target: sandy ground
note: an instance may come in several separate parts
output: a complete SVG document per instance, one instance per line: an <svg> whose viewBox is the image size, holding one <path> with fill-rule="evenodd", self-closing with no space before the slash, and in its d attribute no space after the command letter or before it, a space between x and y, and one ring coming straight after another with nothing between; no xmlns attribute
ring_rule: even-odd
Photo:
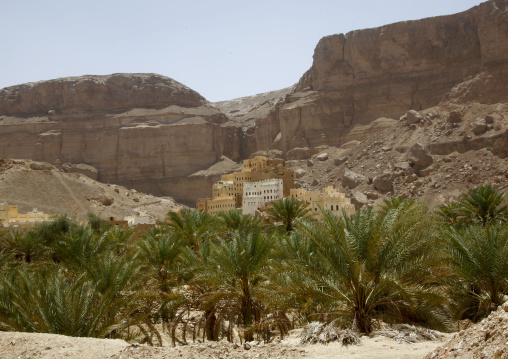
<svg viewBox="0 0 508 359"><path fill-rule="evenodd" d="M422 358L449 339L449 335L443 336L443 341L431 342L423 342L412 344L400 344L391 339L379 336L371 338L367 337L362 338L360 345L345 347L338 343L322 344L299 344L299 330L293 332L280 343L260 344L254 344L247 351L244 347L225 342L209 342L189 345L182 347L152 347L145 345L132 345L122 340L116 340L85 338L75 338L58 335L25 333L0 332L0 359L16 359L95 358L126 359L149 358L153 359L174 358L284 358L376 358L403 359Z"/></svg>

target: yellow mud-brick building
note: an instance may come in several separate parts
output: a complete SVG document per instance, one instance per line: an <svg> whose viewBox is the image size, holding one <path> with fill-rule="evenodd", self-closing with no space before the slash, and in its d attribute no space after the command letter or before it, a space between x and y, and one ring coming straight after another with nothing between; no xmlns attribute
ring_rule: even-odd
<svg viewBox="0 0 508 359"><path fill-rule="evenodd" d="M291 188L294 188L294 171L286 168L284 160L280 159L270 159L264 156L257 156L243 161L243 167L242 171L221 176L221 180L213 186L213 198L198 199L196 207L199 210L203 210L208 213L216 213L222 211L227 211L237 208L241 208L243 203L243 192L244 183L249 183L272 179L281 179L283 186L283 194L285 197L289 196Z"/></svg>
<svg viewBox="0 0 508 359"><path fill-rule="evenodd" d="M304 189L290 189L290 197L297 199L310 204L309 208L310 208L314 217L321 218L322 216L322 210L328 210L337 216L342 215L343 211L348 214L351 214L355 212L355 206L351 203L350 199L346 197L345 193L340 192L338 189L334 189L333 186L329 186L320 191L319 190L313 191L308 191Z"/></svg>

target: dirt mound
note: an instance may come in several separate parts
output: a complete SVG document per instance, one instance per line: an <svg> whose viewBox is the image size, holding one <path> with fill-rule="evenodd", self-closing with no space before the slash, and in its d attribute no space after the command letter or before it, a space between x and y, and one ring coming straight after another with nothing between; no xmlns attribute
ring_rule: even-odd
<svg viewBox="0 0 508 359"><path fill-rule="evenodd" d="M62 169L50 164L25 160L0 160L0 202L7 202L12 205L18 205L19 212L24 213L35 208L48 214L66 214L83 219L89 211L105 218L110 217L122 218L144 211L155 220L163 220L167 212L177 210L181 207L172 198L161 198L137 192L118 185L106 184L98 182L81 173L66 173Z"/></svg>
<svg viewBox="0 0 508 359"><path fill-rule="evenodd" d="M482 321L468 328L457 333L445 344L426 356L427 359L442 358L446 357L455 358L496 358L503 359L508 358L508 301Z"/></svg>

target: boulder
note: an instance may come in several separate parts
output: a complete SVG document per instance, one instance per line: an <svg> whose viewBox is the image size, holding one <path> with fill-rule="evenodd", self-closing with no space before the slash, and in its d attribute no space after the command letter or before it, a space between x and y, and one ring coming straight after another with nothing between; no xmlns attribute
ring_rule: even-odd
<svg viewBox="0 0 508 359"><path fill-rule="evenodd" d="M304 176L307 172L303 169L301 168L297 168L299 169L296 169L294 173L296 178L300 178Z"/></svg>
<svg viewBox="0 0 508 359"><path fill-rule="evenodd" d="M414 110L409 110L405 115L401 117L401 120L405 120L406 124L408 125L415 124L421 122L423 118L421 114L418 112Z"/></svg>
<svg viewBox="0 0 508 359"><path fill-rule="evenodd" d="M324 152L326 153L322 153L317 156L316 159L320 161L326 161L328 158L328 153Z"/></svg>
<svg viewBox="0 0 508 359"><path fill-rule="evenodd" d="M410 164L411 163L403 161L405 162L399 162L394 165L394 167L396 170L400 170L405 171L409 168L410 168Z"/></svg>
<svg viewBox="0 0 508 359"><path fill-rule="evenodd" d="M487 121L483 118L478 118L477 120L472 123L472 128L473 132L477 135L484 133L487 129Z"/></svg>
<svg viewBox="0 0 508 359"><path fill-rule="evenodd" d="M428 166L428 167L420 169L419 169L418 173L419 175L424 177L427 176L435 170L433 166Z"/></svg>
<svg viewBox="0 0 508 359"><path fill-rule="evenodd" d="M408 149L406 153L406 157L409 162L420 167L425 167L433 163L433 159L429 152L422 144L418 142Z"/></svg>
<svg viewBox="0 0 508 359"><path fill-rule="evenodd" d="M297 147L288 151L285 156L287 160L300 160L310 158L312 154L310 149L307 147Z"/></svg>
<svg viewBox="0 0 508 359"><path fill-rule="evenodd" d="M379 198L379 197L378 193L377 193L373 191L367 191L363 193L368 197L366 198L370 199L375 200Z"/></svg>
<svg viewBox="0 0 508 359"><path fill-rule="evenodd" d="M452 124L459 123L462 121L462 116L460 112L455 110L454 110L450 112L447 119L447 122Z"/></svg>
<svg viewBox="0 0 508 359"><path fill-rule="evenodd" d="M358 146L361 142L357 140L352 140L343 144L340 148L343 149L347 149L352 148Z"/></svg>
<svg viewBox="0 0 508 359"><path fill-rule="evenodd" d="M351 199L351 203L354 204L356 209L358 209L368 203L368 199L366 195L364 193L356 191L355 190L352 194Z"/></svg>
<svg viewBox="0 0 508 359"><path fill-rule="evenodd" d="M342 186L344 187L348 187L352 189L365 182L367 182L367 178L364 176L350 170L346 170L344 173L342 180Z"/></svg>
<svg viewBox="0 0 508 359"><path fill-rule="evenodd" d="M375 177L374 176L373 182L374 188L382 192L387 192L392 190L393 188L393 174L391 173L384 173L386 174L379 175Z"/></svg>
<svg viewBox="0 0 508 359"><path fill-rule="evenodd" d="M113 198L105 195L102 195L102 196L94 198L93 199L98 202L104 206L110 206L113 204L114 200Z"/></svg>
<svg viewBox="0 0 508 359"><path fill-rule="evenodd" d="M30 168L33 170L50 170L55 167L47 163L41 162L35 162L35 161L30 163Z"/></svg>
<svg viewBox="0 0 508 359"><path fill-rule="evenodd" d="M334 159L334 164L335 166L339 166L346 162L348 160L348 156L341 156L339 157Z"/></svg>

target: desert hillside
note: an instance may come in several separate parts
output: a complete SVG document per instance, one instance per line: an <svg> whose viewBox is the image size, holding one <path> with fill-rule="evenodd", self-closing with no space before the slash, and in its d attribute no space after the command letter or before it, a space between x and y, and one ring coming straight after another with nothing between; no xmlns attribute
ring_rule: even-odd
<svg viewBox="0 0 508 359"><path fill-rule="evenodd" d="M126 216L130 216L144 212L154 220L163 221L167 212L179 210L180 206L171 198L156 197L117 185L103 184L78 171L82 171L84 167L74 168L67 168L68 172L47 163L24 160L0 160L0 201L9 203L11 205L18 205L19 212L25 213L35 208L48 214L65 214L80 219L86 218L87 213L91 212L103 218L114 217L122 219Z"/></svg>

